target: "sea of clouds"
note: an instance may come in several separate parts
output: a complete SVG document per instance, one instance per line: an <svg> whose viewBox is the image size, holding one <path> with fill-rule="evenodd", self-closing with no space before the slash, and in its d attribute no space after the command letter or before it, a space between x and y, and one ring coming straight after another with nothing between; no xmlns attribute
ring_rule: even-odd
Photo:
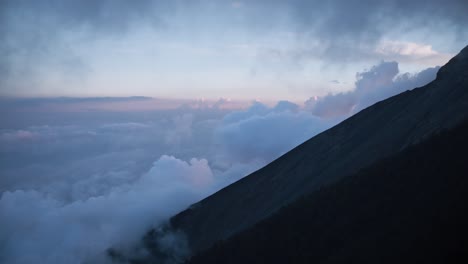
<svg viewBox="0 0 468 264"><path fill-rule="evenodd" d="M207 196L260 168L301 143L373 103L406 90L426 84L435 78L438 68L430 68L416 74L400 73L396 62L383 62L368 70L357 74L354 88L348 92L309 98L302 106L283 100L271 107L255 100L248 108L229 110L219 107L223 100L214 106L184 107L170 110L120 111L91 110L74 112L48 111L31 111L28 103L4 100L7 106L2 108L0 138L0 263L92 263L109 261L105 254L110 247L118 248L135 247L148 230L166 222L168 218Z"/></svg>

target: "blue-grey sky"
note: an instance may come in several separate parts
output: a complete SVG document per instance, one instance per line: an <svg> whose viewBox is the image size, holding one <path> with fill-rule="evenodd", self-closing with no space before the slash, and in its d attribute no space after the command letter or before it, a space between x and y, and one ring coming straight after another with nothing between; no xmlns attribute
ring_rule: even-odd
<svg viewBox="0 0 468 264"><path fill-rule="evenodd" d="M410 89L421 87L435 79L439 67L468 43L467 6L463 1L338 0L320 1L222 1L194 0L190 1L108 0L0 0L0 227L0 263L107 263L107 251L111 246L131 255L146 232L197 201L262 167L304 141L376 102ZM162 246L168 250L189 250L176 243ZM186 241L163 237L163 241Z"/></svg>
<svg viewBox="0 0 468 264"><path fill-rule="evenodd" d="M398 0L380 1L363 0L331 1L296 0L288 1L225 1L195 0L191 1L109 0L45 0L39 1L1 0L0 8L0 95L28 97L75 96L131 96L135 95L168 98L220 98L303 101L310 97L348 91L353 88L357 73L383 61L397 61L402 72L414 72L442 64L468 43L468 4L464 1L450 0L402 1Z"/></svg>

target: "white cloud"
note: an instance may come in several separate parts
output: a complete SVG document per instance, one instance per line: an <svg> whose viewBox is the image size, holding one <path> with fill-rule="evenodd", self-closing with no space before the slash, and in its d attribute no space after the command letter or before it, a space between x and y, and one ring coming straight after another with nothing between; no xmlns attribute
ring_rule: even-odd
<svg viewBox="0 0 468 264"><path fill-rule="evenodd" d="M213 174L206 160L193 159L188 163L169 156L162 156L147 173L134 182L114 187L111 192L107 194L69 203L50 197L46 194L36 191L22 191L4 192L0 201L0 224L2 228L0 234L1 262L6 263L81 263L85 261L91 261L102 254L110 247L118 243L129 245L138 241L147 230L210 193L213 187Z"/></svg>
<svg viewBox="0 0 468 264"><path fill-rule="evenodd" d="M398 55L405 56L424 57L438 55L438 52L434 51L431 45L427 45L410 42L392 41L382 41L382 43L376 48L376 52L385 55L389 55L393 56Z"/></svg>
<svg viewBox="0 0 468 264"><path fill-rule="evenodd" d="M250 109L240 112L235 112L226 116L223 120L223 124L216 130L216 136L221 145L228 160L239 162L246 162L254 160L260 160L265 162L269 162L311 137L329 127L337 121L335 120L327 120L316 117L308 112L298 110L298 106L289 102L281 101L275 107L269 108L261 103L255 102Z"/></svg>
<svg viewBox="0 0 468 264"><path fill-rule="evenodd" d="M400 62L407 62L424 64L441 65L445 64L454 54L441 53L433 49L431 45L412 42L396 41L387 40L383 40L376 46L375 53L382 58L386 59L390 59L397 60Z"/></svg>
<svg viewBox="0 0 468 264"><path fill-rule="evenodd" d="M305 120L295 104L281 101L276 107L270 108L258 103L244 112L235 112L221 120L217 109L199 111L191 109L169 113L157 113L146 121L139 120L132 115L122 118L120 113L107 114L102 121L96 120L92 114L87 119L62 125L48 125L28 126L18 129L4 129L0 130L2 143L0 163L1 180L0 223L3 228L0 232L0 262L11 263L77 263L85 261L102 263L105 259L105 251L110 247L121 249L136 247L144 232L186 207L263 166L277 153L285 152L292 143L302 140L296 138ZM263 150L254 154L251 160L218 159L222 156L226 157L213 138L216 129L229 124L252 123L237 136L240 144L245 144L252 130L264 124L271 127L277 121L287 125L296 124L296 133L289 138L285 137L279 147L268 150L266 141L260 144ZM203 158L190 160L189 156ZM40 117L43 113L31 113ZM23 140L33 136L34 140ZM67 121L68 113L62 118ZM34 123L41 119L32 118ZM163 155L169 153L178 157ZM169 140L170 133L175 133ZM115 119L119 122L108 122Z"/></svg>
<svg viewBox="0 0 468 264"><path fill-rule="evenodd" d="M334 94L330 94L324 97L313 97L305 102L305 107L316 116L323 117L338 117L336 116L346 117L359 111L379 101L407 90L425 85L435 79L439 67L429 68L415 74L405 73L399 73L398 62L382 62L374 66L369 70L362 72L356 74L356 80L354 89L348 92Z"/></svg>

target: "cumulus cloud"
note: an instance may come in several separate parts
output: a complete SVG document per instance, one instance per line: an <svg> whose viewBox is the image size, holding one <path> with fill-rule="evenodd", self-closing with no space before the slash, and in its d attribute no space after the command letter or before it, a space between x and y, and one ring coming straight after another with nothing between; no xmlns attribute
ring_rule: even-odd
<svg viewBox="0 0 468 264"><path fill-rule="evenodd" d="M170 111L135 113L93 112L77 113L71 112L61 113L25 110L29 119L10 120L1 124L16 128L0 128L0 171L1 175L0 224L4 227L0 232L0 262L13 263L55 263L104 262L106 250L112 247L130 254L136 254L135 250L125 250L137 247L145 231L162 223L172 215L225 186L249 174L331 124L320 120L291 102L282 101L271 108L257 101L247 110L224 110L216 108L190 109L177 109ZM175 237L168 234L166 242ZM29 106L19 102L26 110Z"/></svg>
<svg viewBox="0 0 468 264"><path fill-rule="evenodd" d="M80 263L94 259L116 243L136 243L143 235L145 231L186 207L192 203L208 194L213 180L213 174L206 160L191 159L188 163L169 156L162 156L147 173L143 175L135 182L117 186L108 194L68 203L50 197L37 191L8 191L3 193L0 202L0 221L3 228L0 234L2 263Z"/></svg>
<svg viewBox="0 0 468 264"><path fill-rule="evenodd" d="M254 171L312 134L306 134L313 130L314 123L305 124L315 118L301 111L296 104L284 101L271 108L257 102L245 111L232 111L227 116L225 110L210 108L138 113L90 112L81 113L27 112L29 119L10 120L1 124L17 128L0 128L0 171L1 175L0 224L4 227L0 232L0 262L13 263L80 263L84 261L101 263L105 261L106 250L112 247L125 252L129 249L137 247L145 231L162 223L172 215L208 195ZM265 129L271 129L276 136L282 138L275 147L267 147L274 140L274 134L259 142L259 150L247 155L251 159L239 158L242 151L248 152L253 149L250 142L258 140ZM238 148L232 148L230 136L239 143ZM161 243L169 241L175 236L169 234ZM128 250L129 254L137 254L135 250ZM287 125L295 130L286 131ZM238 125L237 131L231 130Z"/></svg>
<svg viewBox="0 0 468 264"><path fill-rule="evenodd" d="M169 156L163 156L153 164L150 170L133 181L113 182L108 179L102 179L100 183L108 185L109 189L106 193L93 193L89 188L96 188L99 182L92 178L86 178L74 184L74 188L83 191L81 198L70 202L37 190L20 190L3 192L0 201L0 223L3 227L0 233L0 261L7 263L81 263L85 262L100 263L106 259L105 255L108 249L115 248L135 254L133 250L141 242L140 240L149 229L165 223L168 218L197 201L256 169L252 164L239 164L215 175L205 159L192 159L188 162ZM181 248L184 244L179 235L167 232L160 243L166 251L186 252L189 248Z"/></svg>
<svg viewBox="0 0 468 264"><path fill-rule="evenodd" d="M315 96L306 101L305 104L306 109L308 109L316 116L320 117L324 117L345 116L352 112L355 107L356 103L356 98L354 94L350 93L339 93L335 95L328 95L324 97L319 97Z"/></svg>
<svg viewBox="0 0 468 264"><path fill-rule="evenodd" d="M292 112L296 112L299 110L299 106L298 105L288 101L279 101L273 109L272 108L273 112L285 112L287 111Z"/></svg>
<svg viewBox="0 0 468 264"><path fill-rule="evenodd" d="M370 70L357 73L356 78L355 86L352 91L342 93L332 94L322 97L313 97L305 102L305 107L312 112L315 116L324 117L348 116L361 110L379 101L407 90L422 86L434 80L440 67L428 68L415 74L403 73L399 73L398 62L381 62L380 64L373 66Z"/></svg>
<svg viewBox="0 0 468 264"><path fill-rule="evenodd" d="M335 120L325 120L314 116L310 113L303 111L298 111L299 107L291 102L281 101L274 107L270 108L256 101L249 109L229 114L223 119L223 123L216 131L216 136L229 160L244 162L258 159L265 162L268 162L278 157L307 139L329 127L337 121Z"/></svg>

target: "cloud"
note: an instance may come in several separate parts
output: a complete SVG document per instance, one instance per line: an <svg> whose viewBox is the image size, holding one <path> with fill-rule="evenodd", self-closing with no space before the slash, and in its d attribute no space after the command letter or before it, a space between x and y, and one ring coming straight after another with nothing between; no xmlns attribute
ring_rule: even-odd
<svg viewBox="0 0 468 264"><path fill-rule="evenodd" d="M356 80L354 89L348 92L332 94L322 97L313 97L305 102L305 107L316 116L323 117L333 117L340 116L345 117L357 112L379 101L407 90L423 86L435 79L439 67L428 68L415 74L405 73L399 73L398 62L383 62L374 66L369 71L360 72L356 74Z"/></svg>
<svg viewBox="0 0 468 264"><path fill-rule="evenodd" d="M183 110L138 113L126 112L90 112L82 113L28 112L29 120L16 119L16 123L9 123L14 129L0 129L0 171L1 177L0 202L0 239L0 262L11 263L80 263L87 261L94 263L106 263L106 249L115 248L127 254L147 254L139 248L140 239L147 230L165 222L170 216L203 198L263 166L272 155L242 161L219 159L224 154L213 138L217 128L223 124L224 110L210 109ZM227 120L241 121L263 111L272 115L298 114L297 105L287 102L280 102L277 107L270 108L258 103L246 113L233 113ZM183 240L178 243L165 245L175 252L183 252ZM166 141L170 132L175 132L177 140ZM164 243L174 237L169 233Z"/></svg>
<svg viewBox="0 0 468 264"><path fill-rule="evenodd" d="M315 64L320 63L323 67L340 66L348 66L364 62L382 60L397 60L402 63L413 63L426 66L445 64L452 56L465 46L468 35L468 20L466 14L468 10L468 6L464 0L442 1L437 0L427 1L417 0L410 3L401 0L379 1L366 0L362 1L345 1L341 0L321 1L293 0L291 1L257 1L252 4L257 5L259 10L267 10L267 14L276 14L277 20L284 21L277 31L278 39L283 44L278 46L264 45L259 47L259 59L266 62L261 66L274 64L283 65L288 65L288 69L305 69L311 63ZM279 74L287 69L282 68Z"/></svg>
<svg viewBox="0 0 468 264"><path fill-rule="evenodd" d="M288 101L278 101L276 105L272 110L274 112L284 112L288 111L292 112L296 112L299 110L299 106L298 105Z"/></svg>
<svg viewBox="0 0 468 264"><path fill-rule="evenodd" d="M441 65L447 62L452 56L451 54L446 54L435 51L431 45L408 42L394 41L382 40L377 46L375 52L377 54L383 59L391 59L396 60L400 62L408 62L415 61L421 63L431 64L436 65Z"/></svg>
<svg viewBox="0 0 468 264"><path fill-rule="evenodd" d="M226 123L232 123L240 121L254 115L263 115L269 112L269 110L267 106L255 100L247 110L239 111L235 111L231 113L230 113L223 118L223 122Z"/></svg>
<svg viewBox="0 0 468 264"><path fill-rule="evenodd" d="M0 75L1 79L0 88L3 93L8 89L10 95L18 81L27 76L28 84L32 85L39 80L44 80L51 69L57 73L66 80L73 83L83 81L83 77L92 71L86 60L74 48L81 43L85 43L97 38L114 38L123 36L135 26L143 23L151 28L162 23L159 14L169 10L170 2L145 0L131 2L122 0L82 1L67 0L63 1L53 0L38 1L24 0L6 0L0 2L0 54L2 58L0 62Z"/></svg>
<svg viewBox="0 0 468 264"><path fill-rule="evenodd" d="M0 4L0 64L1 88L13 94L12 86L27 76L29 82L36 78L43 78L48 69L72 78L75 82L94 70L89 64L90 59L78 51L80 47L92 50L98 41L113 39L117 40L134 37L133 33L143 28L152 28L157 36L165 35L171 31L193 32L197 35L210 35L210 42L221 42L215 36L220 27L232 26L234 32L246 37L245 42L255 49L254 54L264 51L281 59L297 61L313 58L335 63L371 58L387 59L388 54L396 52L404 58L421 58L439 61L443 58L435 54L428 54L427 44L417 44L417 51L409 56L400 51L407 51L416 43L440 43L439 36L444 36L445 52L458 50L468 36L466 15L468 8L464 0L441 1L437 0L426 1L418 0L409 2L400 0L380 1L344 1L340 0L320 1L295 0L289 1L222 1L215 3L211 1L160 1L142 0L137 2L120 0L85 1L59 0L34 1L30 0L2 0ZM285 51L264 45L262 41L265 36L278 35L287 32L290 40L294 39L292 49ZM412 38L405 35L416 36L415 42L401 41ZM269 17L278 17L274 24ZM393 39L401 35L403 39ZM282 43L287 41L281 37ZM229 35L234 38L239 36Z"/></svg>
<svg viewBox="0 0 468 264"><path fill-rule="evenodd" d="M55 123L68 122L68 125L33 126L27 126L17 129L0 129L0 171L2 175L2 182L0 191L22 189L34 189L48 192L52 195L59 196L63 199L73 199L78 196L70 188L76 182L86 178L102 178L102 181L129 181L149 168L151 162L164 153L162 151L167 148L164 138L163 122L150 122L127 117L128 122L107 123L123 114L108 113L103 115L101 120L93 118L100 115L96 113L87 115L61 114L60 115L39 113L30 113L26 115L35 123L54 120ZM23 118L18 118L19 125L24 122ZM91 190L95 188L101 189L97 183Z"/></svg>
<svg viewBox="0 0 468 264"><path fill-rule="evenodd" d="M3 227L0 233L0 261L7 263L102 263L106 258L105 254L109 248L115 248L130 254L135 254L135 248L142 250L138 247L141 238L149 229L165 223L168 218L192 204L258 168L254 163L237 164L225 171L214 173L208 164L208 160L194 158L187 162L171 156L162 155L147 172L132 180L122 172L121 179L116 181L116 175L102 175L105 177L84 177L77 181L71 181L72 193L78 199L70 200L39 190L20 190L3 192L0 201L0 223ZM160 243L164 250L173 251L172 255L188 251L179 235L168 232L164 234ZM107 189L104 193L99 188ZM143 251L138 254L149 254Z"/></svg>
<svg viewBox="0 0 468 264"><path fill-rule="evenodd" d="M387 55L393 56L397 55L404 56L427 57L437 55L437 52L433 50L430 45L421 45L416 43L406 42L386 41L378 48L377 52Z"/></svg>
<svg viewBox="0 0 468 264"><path fill-rule="evenodd" d="M192 131L193 115L191 114L185 114L183 115L174 117L172 121L173 123L173 129L167 131L166 134L166 142L171 145L178 145L185 140L189 140L191 136Z"/></svg>
<svg viewBox="0 0 468 264"><path fill-rule="evenodd" d="M328 95L324 97L318 97L316 96L311 98L305 102L305 108L311 111L314 116L322 117L324 118L329 117L346 116L353 111L355 107L357 99L354 93L339 93L335 95Z"/></svg>
<svg viewBox="0 0 468 264"><path fill-rule="evenodd" d="M325 2L321 1L309 1L297 0L288 2L287 6L292 13L291 20L298 25L298 30L304 34L318 40L315 52L338 60L347 59L355 59L377 46L386 34L397 31L401 34L406 30L431 29L444 31L443 27L449 27L456 30L453 35L461 34L467 36L466 26L468 21L465 15L468 11L468 7L465 2L460 0L448 1L414 1L410 2L397 0L389 1L348 1L334 0Z"/></svg>
<svg viewBox="0 0 468 264"><path fill-rule="evenodd" d="M94 259L116 243L123 243L127 245L137 242L147 230L210 193L214 181L213 174L206 160L191 159L188 163L169 156L162 156L149 171L134 182L114 187L110 193L103 195L67 203L61 200L52 198L46 194L35 191L8 191L3 193L0 202L0 222L3 228L0 233L1 255L1 262L8 263L80 263Z"/></svg>
<svg viewBox="0 0 468 264"><path fill-rule="evenodd" d="M307 112L299 111L299 107L291 102L281 101L274 107L270 108L258 102L254 102L250 108L244 111L233 112L225 117L222 124L217 128L215 136L220 143L228 159L232 161L243 162L251 161L257 159L264 162L269 162L311 137L329 127L337 121L335 120L327 120L316 117Z"/></svg>
<svg viewBox="0 0 468 264"><path fill-rule="evenodd" d="M34 133L26 130L16 130L18 131L5 132L1 133L0 136L0 142L5 143L20 141L28 141L33 139L38 136Z"/></svg>
<svg viewBox="0 0 468 264"><path fill-rule="evenodd" d="M34 111L19 112L14 118L2 117L0 132L0 226L0 263L73 263L88 262L105 263L107 250L111 247L128 254L149 254L141 250L140 239L147 230L165 223L170 216L218 190L258 169L304 141L375 101L408 89L423 85L434 78L438 68L430 68L416 74L400 73L396 62L382 62L369 70L357 73L354 91L309 100L305 109L289 101L281 101L271 107L256 101L246 110L224 109L229 100L223 99L206 107L190 107L165 110L135 112L131 111L111 112L92 110L88 112ZM186 254L186 245L180 235L169 232L161 237L161 247L176 254ZM31 107L32 102L11 103L9 107L17 109ZM77 101L59 102L64 108Z"/></svg>

